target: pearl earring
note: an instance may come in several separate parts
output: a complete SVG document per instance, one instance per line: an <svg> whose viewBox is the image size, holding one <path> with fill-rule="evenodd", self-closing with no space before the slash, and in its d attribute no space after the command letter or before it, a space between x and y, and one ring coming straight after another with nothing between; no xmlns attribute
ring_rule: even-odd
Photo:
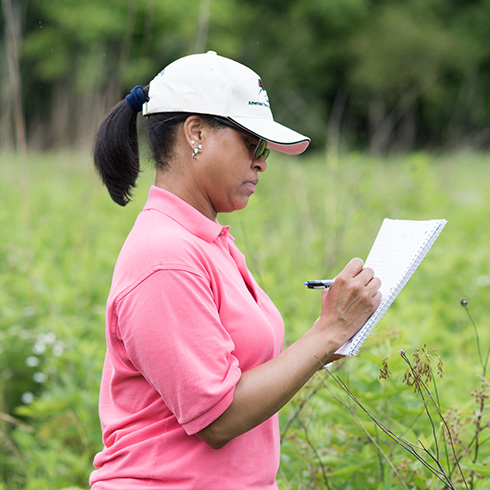
<svg viewBox="0 0 490 490"><path fill-rule="evenodd" d="M200 144L197 145L196 146L194 141L191 141L191 144L194 145L195 145L194 148L192 153L192 157L195 159L196 159L198 154L201 149L202 151L202 145Z"/></svg>

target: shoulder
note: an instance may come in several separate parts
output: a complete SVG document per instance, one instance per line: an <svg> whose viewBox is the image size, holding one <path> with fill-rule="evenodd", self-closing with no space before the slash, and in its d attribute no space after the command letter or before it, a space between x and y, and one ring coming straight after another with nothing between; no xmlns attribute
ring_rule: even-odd
<svg viewBox="0 0 490 490"><path fill-rule="evenodd" d="M213 247L212 243L200 236L196 232L172 217L163 213L152 210L147 210L140 214L136 223L127 240L128 244L137 255L144 253L145 259L150 260L155 264L162 265L169 263L187 261L194 262Z"/></svg>
<svg viewBox="0 0 490 490"><path fill-rule="evenodd" d="M137 282L155 270L182 270L207 277L210 265L214 261L216 253L215 245L192 233L177 221L160 212L149 210L141 213L126 240L119 255L114 274L113 282L119 285L119 290Z"/></svg>

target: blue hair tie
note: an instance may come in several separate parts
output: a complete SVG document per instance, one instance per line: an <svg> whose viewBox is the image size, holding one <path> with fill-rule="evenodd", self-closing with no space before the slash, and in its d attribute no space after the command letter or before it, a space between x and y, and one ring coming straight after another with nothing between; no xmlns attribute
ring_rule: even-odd
<svg viewBox="0 0 490 490"><path fill-rule="evenodd" d="M138 85L137 84L125 98L127 104L134 112L138 112L142 111L143 104L147 101L142 86Z"/></svg>

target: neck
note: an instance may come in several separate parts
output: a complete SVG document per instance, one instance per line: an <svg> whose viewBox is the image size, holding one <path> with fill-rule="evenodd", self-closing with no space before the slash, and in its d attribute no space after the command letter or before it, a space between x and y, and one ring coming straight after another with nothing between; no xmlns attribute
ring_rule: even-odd
<svg viewBox="0 0 490 490"><path fill-rule="evenodd" d="M215 221L217 216L216 210L215 210L210 201L206 200L203 195L199 190L199 186L190 175L185 177L176 172L171 169L162 170L158 169L156 174L155 185L175 195L193 207L210 220Z"/></svg>

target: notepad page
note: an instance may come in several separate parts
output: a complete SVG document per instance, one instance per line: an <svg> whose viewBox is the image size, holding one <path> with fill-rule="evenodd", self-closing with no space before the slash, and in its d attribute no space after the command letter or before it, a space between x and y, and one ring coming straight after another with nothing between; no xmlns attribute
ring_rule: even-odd
<svg viewBox="0 0 490 490"><path fill-rule="evenodd" d="M365 266L373 268L375 275L381 279L380 291L383 299L377 309L357 334L336 352L345 355L355 355L366 338L408 281L446 224L446 220L433 220L421 221L384 219L381 227L365 262Z"/></svg>
<svg viewBox="0 0 490 490"><path fill-rule="evenodd" d="M420 221L398 220L385 219L371 250L365 262L365 266L373 269L376 276L382 279L380 290L384 299L395 289L403 276L418 258L423 246L429 242L440 220Z"/></svg>

